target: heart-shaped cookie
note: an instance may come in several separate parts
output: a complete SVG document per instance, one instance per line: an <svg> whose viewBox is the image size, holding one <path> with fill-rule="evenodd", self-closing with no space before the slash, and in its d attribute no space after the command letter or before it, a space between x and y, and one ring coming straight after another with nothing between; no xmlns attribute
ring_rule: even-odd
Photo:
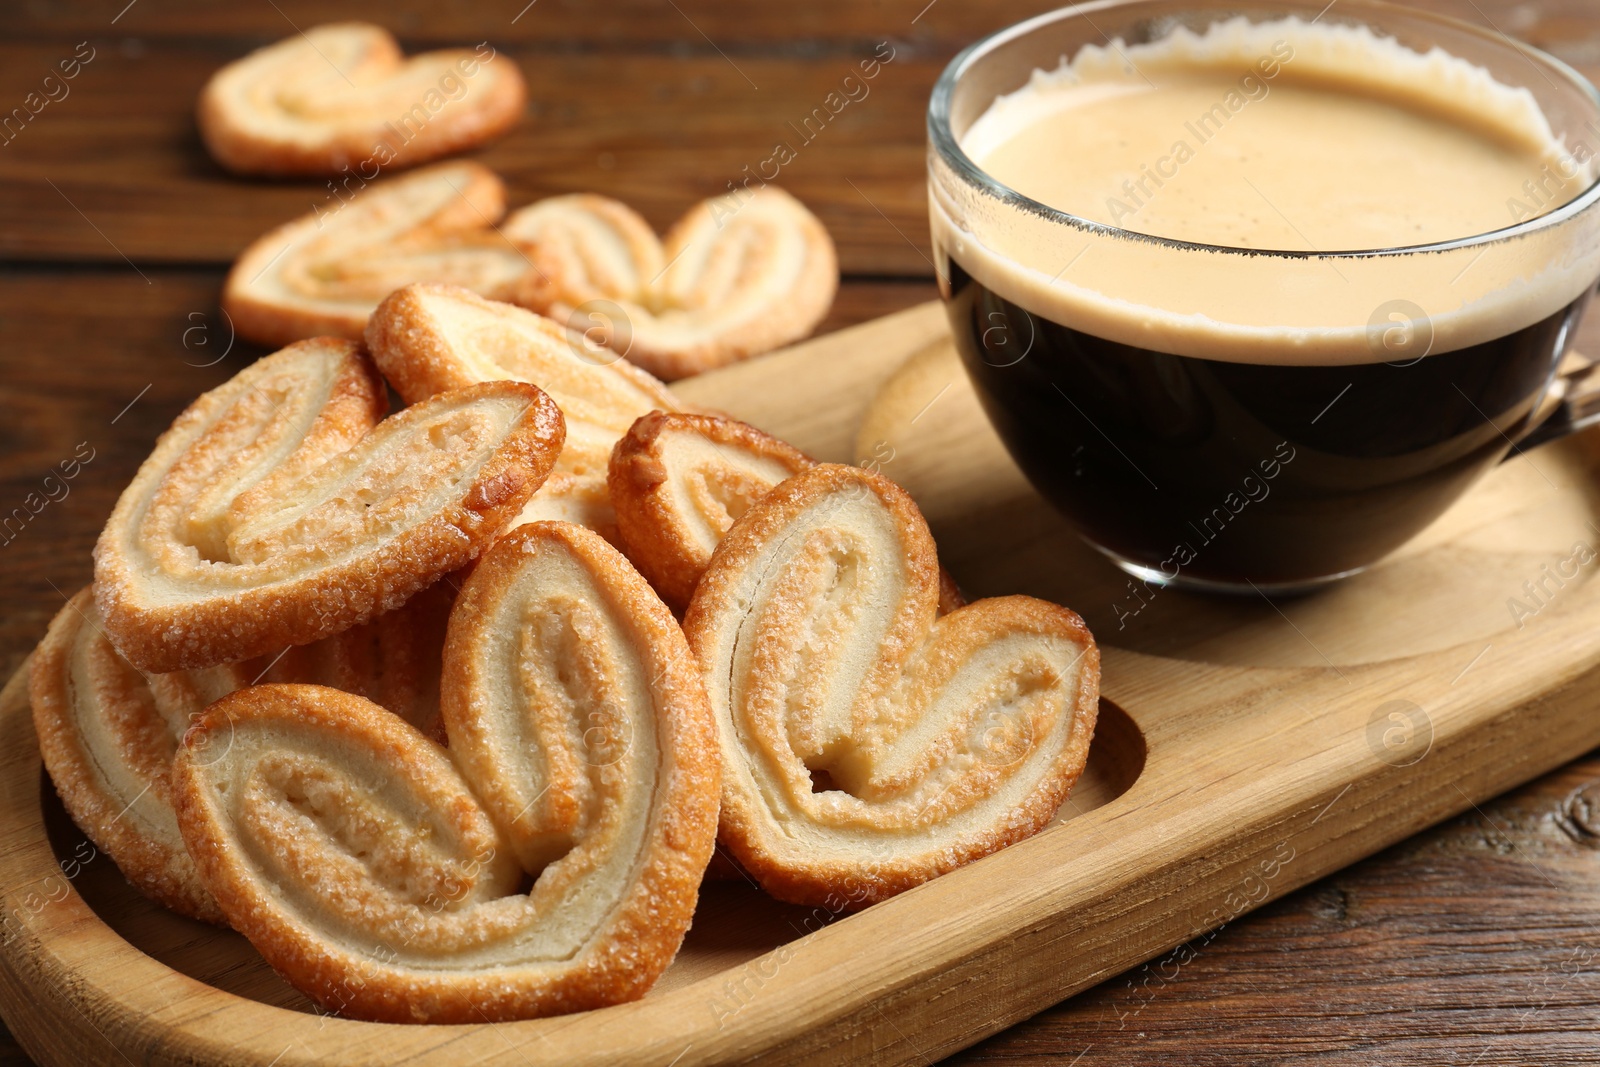
<svg viewBox="0 0 1600 1067"><path fill-rule="evenodd" d="M821 222L793 197L772 185L757 191L714 198L695 206L660 240L642 218L626 205L602 196L581 194L550 198L515 211L502 228L507 237L528 247L536 269L521 277L511 298L603 344L669 382L773 349L806 336L827 313L838 286L838 268L833 244Z"/></svg>
<svg viewBox="0 0 1600 1067"><path fill-rule="evenodd" d="M91 588L80 591L58 613L30 661L30 698L42 759L69 815L99 850L107 854L135 887L164 906L198 919L221 924L223 915L199 879L178 831L168 774L182 735L211 701L257 682L306 682L333 686L367 697L432 735L438 732L439 676L445 625L453 598L448 583L438 583L390 613L314 644L286 649L277 655L191 671L144 676L120 656L104 635Z"/></svg>
<svg viewBox="0 0 1600 1067"><path fill-rule="evenodd" d="M616 518L619 544L669 605L684 610L717 545L736 519L785 479L815 464L813 460L783 441L737 420L706 414L656 412L640 418L616 444L609 464L608 487ZM940 569L940 614L951 612L966 603L952 576Z"/></svg>
<svg viewBox="0 0 1600 1067"><path fill-rule="evenodd" d="M395 178L360 183L325 205L258 238L237 259L225 283L222 303L240 337L265 345L280 345L321 335L360 339L371 311L393 290L417 281L448 282L490 295L509 295L518 279L534 265L525 249L492 228L505 211L505 190L499 177L476 163L451 161Z"/></svg>
<svg viewBox="0 0 1600 1067"><path fill-rule="evenodd" d="M703 688L673 616L620 554L592 531L560 522L522 526L495 544L466 581L450 620L441 701L449 754L400 720L355 697L318 687L266 686L242 690L212 705L186 739L173 768L180 829L204 881L228 919L288 981L329 1009L359 1018L419 1022L483 1022L589 1009L642 996L669 965L688 928L716 829L718 767Z"/></svg>
<svg viewBox="0 0 1600 1067"><path fill-rule="evenodd" d="M597 361L581 341L555 322L513 305L488 300L460 287L418 283L390 294L373 314L366 330L367 343L380 370L409 404L442 392L482 381L511 380L535 384L555 401L565 417L566 441L552 473L512 525L543 520L573 521L614 538L615 522L605 482L611 448L637 418L653 410L678 411L681 405L662 383L620 358Z"/></svg>
<svg viewBox="0 0 1600 1067"><path fill-rule="evenodd" d="M1048 823L1083 770L1098 710L1098 652L1080 617L1064 608L1025 596L981 600L938 618L939 574L933 539L910 497L885 478L859 469L823 464L787 479L739 519L718 546L689 606L683 628L702 670L716 725L724 772L720 839L773 896L807 904L843 899L858 905L880 900L1035 833Z"/></svg>
<svg viewBox="0 0 1600 1067"><path fill-rule="evenodd" d="M517 66L488 46L425 53L406 60L394 38L384 29L364 22L319 25L256 51L216 72L201 93L197 114L202 137L215 160L233 172L279 176L334 176L345 170L369 181L382 169L408 166L485 143L514 125L523 108L527 91Z"/></svg>
<svg viewBox="0 0 1600 1067"><path fill-rule="evenodd" d="M629 558L668 604L681 611L688 603L714 551L731 524L782 480L813 465L811 460L795 448L744 423L712 415L658 412L639 418L616 444L609 463L608 484L620 541Z"/></svg>
<svg viewBox="0 0 1600 1067"><path fill-rule="evenodd" d="M556 460L564 434L560 411L537 387L500 381L445 393L378 422L385 403L382 379L354 342L325 339L299 343L258 361L195 401L161 438L119 500L95 547L95 594L109 637L124 657L141 670L159 672L207 666L318 640L379 615L477 557L526 503Z"/></svg>

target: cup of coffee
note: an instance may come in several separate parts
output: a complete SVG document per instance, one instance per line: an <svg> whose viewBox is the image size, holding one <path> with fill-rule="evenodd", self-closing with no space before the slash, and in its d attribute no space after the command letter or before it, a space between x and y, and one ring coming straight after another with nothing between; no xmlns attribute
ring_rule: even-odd
<svg viewBox="0 0 1600 1067"><path fill-rule="evenodd" d="M930 217L939 282L963 363L986 413L1019 467L1091 545L1146 582L1222 590L1299 591L1358 572L1417 534L1533 429L1600 268L1600 99L1588 81L1554 58L1462 21L1373 1L1101 0L1030 19L969 47L945 69L929 104Z"/></svg>

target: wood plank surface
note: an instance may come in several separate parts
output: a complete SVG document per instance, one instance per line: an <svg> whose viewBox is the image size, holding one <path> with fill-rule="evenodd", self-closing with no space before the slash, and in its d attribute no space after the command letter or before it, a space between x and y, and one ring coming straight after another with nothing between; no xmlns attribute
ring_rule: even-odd
<svg viewBox="0 0 1600 1067"><path fill-rule="evenodd" d="M816 60L779 55L743 56L738 67L761 88L755 90L720 56L643 53L600 59L588 53L527 55L510 49L530 83L529 115L511 136L474 156L506 178L511 207L563 192L602 190L632 205L663 230L696 201L722 193L772 157L779 141L794 150L776 182L814 209L835 237L845 273L930 276L923 169L923 109L942 62L898 52L826 126L805 127L804 120L874 50L866 47ZM132 49L101 41L63 100L47 106L0 148L0 195L8 205L0 256L16 259L83 261L127 260L144 268L157 263L226 264L260 233L333 200L322 182L240 182L206 157L193 124L194 101L208 75L241 49L156 40ZM0 101L23 99L60 58L74 54L68 41L0 44Z"/></svg>
<svg viewBox="0 0 1600 1067"><path fill-rule="evenodd" d="M378 18L400 30L415 47L488 38L519 64L529 82L528 117L510 136L475 156L507 178L512 206L568 191L602 190L634 205L658 228L771 158L780 141L795 152L776 180L814 209L834 234L846 273L930 276L923 169L925 105L934 80L961 44L1053 4L1015 0L996 5L957 2L787 5L679 4L641 0L615 7L542 1L517 20L463 5L422 5ZM250 48L328 17L321 5L219 5L138 0L114 25L109 20L123 0L92 16L93 5L30 4L20 25L0 42L0 114L9 111L84 40L93 54L60 101L49 104L0 149L0 196L8 206L0 256L19 259L225 264L260 233L321 203L330 195L322 182L238 182L207 158L191 121L195 97L211 71ZM1553 4L1493 4L1486 13L1494 25L1550 48L1592 76L1600 71L1600 34L1581 0ZM814 137L802 123L880 45L893 57ZM1447 1L1431 5L1474 16L1467 3Z"/></svg>
<svg viewBox="0 0 1600 1067"><path fill-rule="evenodd" d="M7 36L16 39L78 39L98 35L110 39L173 38L245 48L267 43L302 28L343 17L380 21L406 42L422 47L481 40L530 45L546 51L602 51L613 54L652 49L679 55L722 50L734 56L765 51L811 56L889 37L923 50L952 53L989 32L1063 5L1047 0L814 0L801 4L762 4L728 0L505 0L392 0L383 4L297 0L222 4L204 0L35 0L7 14ZM1416 0L1408 6L1444 12L1469 22L1493 26L1572 61L1600 41L1592 5L1586 0Z"/></svg>
<svg viewBox="0 0 1600 1067"><path fill-rule="evenodd" d="M97 51L66 99L45 109L0 156L0 515L22 505L55 465L86 440L96 459L0 550L0 668L10 675L62 599L89 576L88 550L113 500L161 428L198 392L231 374L255 353L241 346L210 368L226 336L214 308L223 267L247 240L311 205L316 185L231 181L204 156L190 120L195 92L213 68L251 48L331 17L365 17L390 25L410 48L490 39L520 63L533 88L528 122L478 157L508 177L513 204L566 190L593 189L628 199L659 227L736 176L882 40L897 53L871 90L786 167L780 182L815 208L833 232L849 275L830 329L928 298L922 111L931 82L955 50L984 32L1055 5L1025 0L774 4L705 0L595 2L392 0L384 5L293 0L217 4L191 0L46 1L8 9L0 39L0 112L19 104L52 64L87 39ZM1556 1064L1600 1061L1600 757L1591 757L1230 924L1221 931L1054 1008L955 1057L958 1063ZM1543 46L1592 76L1600 72L1600 15L1591 0L1443 0L1428 4ZM28 1062L14 1044L0 1041L0 1066ZM1600 325L1592 315L1582 343L1594 351Z"/></svg>
<svg viewBox="0 0 1600 1067"><path fill-rule="evenodd" d="M1072 1063L1079 1067L1164 1063L1203 1067L1310 1064L1320 1067L1518 1067L1600 1063L1595 1030L1600 980L1600 756L1593 755L1249 915L949 1059L962 1066Z"/></svg>

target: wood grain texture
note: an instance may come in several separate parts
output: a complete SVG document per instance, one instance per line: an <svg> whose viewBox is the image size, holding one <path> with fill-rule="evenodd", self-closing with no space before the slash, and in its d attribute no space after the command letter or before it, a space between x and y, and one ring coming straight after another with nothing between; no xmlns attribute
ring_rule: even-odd
<svg viewBox="0 0 1600 1067"><path fill-rule="evenodd" d="M511 207L560 193L601 190L635 207L660 230L697 202L745 180L784 143L794 152L775 182L816 212L836 239L844 272L930 276L923 169L923 111L930 88L945 60L889 45L895 57L855 91L860 98L823 123L805 120L873 51L872 45L814 59L767 53L739 57L736 68L718 55L530 53L507 45L506 58L520 64L530 87L527 117L508 138L471 155L506 178ZM192 119L195 98L208 76L238 50L155 39L131 49L101 40L62 101L50 104L0 147L0 193L13 208L0 242L0 256L28 259L99 261L125 256L134 263L226 263L272 226L339 202L324 182L240 182L206 157ZM74 54L70 41L0 44L0 101L22 100L61 58Z"/></svg>
<svg viewBox="0 0 1600 1067"><path fill-rule="evenodd" d="M264 43L336 15L381 20L403 39L428 44L480 39L613 50L644 47L692 49L823 48L878 38L887 31L922 45L959 48L982 34L1061 5L1045 0L992 0L984 4L921 0L814 0L803 5L753 4L727 0L567 0L563 3L498 0L481 4L400 0L377 7L360 4L330 5L313 0L276 0L272 5L208 3L204 0L140 0L136 7L125 0L41 0L11 15L7 27L19 37L52 37L120 33L140 37L230 38L249 45ZM1544 0L1535 4L1512 0L1476 0L1480 21L1492 19L1517 36L1542 46L1553 36L1580 42L1594 31L1591 7L1583 0ZM1415 6L1472 16L1473 8L1456 0L1419 0Z"/></svg>
<svg viewBox="0 0 1600 1067"><path fill-rule="evenodd" d="M513 206L563 192L601 190L633 204L656 226L666 226L698 199L720 192L771 157L780 140L796 152L777 180L816 211L837 239L845 272L929 276L923 153L925 100L938 73L960 47L986 33L1057 5L1037 0L976 4L953 0L779 5L714 2L540 3L512 21L523 5L508 2L499 10L408 1L390 8L356 4L215 5L191 0L140 0L112 24L126 0L102 4L39 3L16 14L0 47L0 115L16 106L83 40L94 53L61 101L49 104L0 147L0 194L13 209L0 241L0 256L75 261L128 257L134 262L225 263L265 230L326 202L331 193L320 182L242 183L229 179L204 153L191 120L195 97L212 70L249 49L322 20L366 14L398 31L408 48L488 39L520 65L530 87L526 120L506 139L475 156L507 177ZM1584 0L1526 4L1437 0L1427 5L1492 24L1553 51L1593 76L1600 68L1600 37ZM803 120L885 41L895 57L865 87L866 93L812 135Z"/></svg>
<svg viewBox="0 0 1600 1067"><path fill-rule="evenodd" d="M1178 1062L1196 1067L1304 1063L1339 1067L1465 1065L1590 1064L1600 1059L1593 1028L1600 987L1600 843L1594 818L1600 796L1600 756L1592 756L1266 907L959 1054L949 1062L964 1066L1074 1061L1081 1067Z"/></svg>
<svg viewBox="0 0 1600 1067"><path fill-rule="evenodd" d="M308 209L315 187L226 182L204 155L188 121L194 92L209 70L257 45L329 17L367 17L391 25L410 49L486 38L509 51L538 86L525 128L480 157L508 173L514 200L585 187L632 199L657 226L737 174L779 125L807 111L833 71L887 38L901 50L868 99L800 156L782 181L817 208L841 244L847 271L927 276L921 144L925 89L950 54L983 32L1055 5L1048 0L753 4L716 0L455 4L446 2L214 4L193 0L41 0L6 11L0 51L0 112L21 104L50 64L87 39L99 50L64 102L52 104L12 143L0 146L0 406L0 520L81 440L99 449L66 498L46 505L0 553L0 669L9 674L36 641L55 606L89 574L87 551L111 503L156 434L195 394L234 372L242 349L214 368L199 367L219 349L186 349L183 331L207 322L213 346L225 328L214 320L220 265L266 226ZM1169 962L1135 969L986 1041L957 1058L982 1063L1151 1063L1600 1063L1591 1031L1599 998L1595 836L1599 761L1593 757L1243 918ZM1589 0L1436 0L1428 4L1541 45L1593 76L1600 70L1600 15ZM929 294L927 282L847 284L828 328L893 310ZM125 1062L89 1032L82 1062ZM28 1062L13 1043L0 1041L0 1065Z"/></svg>

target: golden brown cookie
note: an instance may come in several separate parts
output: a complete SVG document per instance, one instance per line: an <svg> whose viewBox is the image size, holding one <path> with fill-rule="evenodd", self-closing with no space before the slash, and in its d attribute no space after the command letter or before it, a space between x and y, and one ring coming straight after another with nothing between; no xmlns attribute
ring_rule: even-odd
<svg viewBox="0 0 1600 1067"><path fill-rule="evenodd" d="M448 282L490 295L505 295L533 264L524 249L492 228L505 211L505 192L499 177L478 164L461 161L438 164L398 177L370 181L257 239L238 257L225 283L222 304L240 336L263 345L280 345L321 335L360 339L370 313L389 292L416 281Z"/></svg>
<svg viewBox="0 0 1600 1067"><path fill-rule="evenodd" d="M280 682L324 685L360 696L392 712L441 744L445 740L440 713L440 682L446 629L458 586L453 575L422 590L399 607L362 624L310 644L290 646L280 652L259 656L234 666L242 667L243 685ZM152 684L186 675L181 673L151 676Z"/></svg>
<svg viewBox="0 0 1600 1067"><path fill-rule="evenodd" d="M682 406L662 383L622 359L595 362L588 349L563 327L526 309L485 299L459 287L417 283L388 295L369 319L366 340L381 371L407 403L415 403L441 392L482 381L511 380L535 384L555 401L565 417L566 441L553 472L512 525L548 519L575 522L614 538L615 522L606 488L606 470L612 446L637 418L653 410L678 411Z"/></svg>
<svg viewBox="0 0 1600 1067"><path fill-rule="evenodd" d="M764 888L781 899L809 904L842 899L858 906L878 901L1037 832L1048 823L1083 770L1097 714L1098 652L1080 617L1064 608L1028 597L987 598L938 618L939 572L932 537L910 497L883 477L853 467L818 465L785 481L738 520L719 545L688 609L683 628L701 667L716 723L724 773L720 839Z"/></svg>
<svg viewBox="0 0 1600 1067"><path fill-rule="evenodd" d="M793 197L772 185L756 191L714 198L695 206L660 240L641 217L627 206L603 196L580 194L549 198L514 212L503 228L507 237L530 247L536 269L522 276L510 298L604 344L655 375L670 381L763 353L806 336L827 313L839 284L834 244L819 220Z"/></svg>
<svg viewBox="0 0 1600 1067"><path fill-rule="evenodd" d="M168 771L189 714L241 684L233 664L190 673L181 684L153 688L104 638L91 590L85 588L59 611L30 663L30 696L42 759L70 816L100 851L107 853L136 889L172 910L207 922L224 923L220 910L198 879L179 833L173 810Z"/></svg>
<svg viewBox="0 0 1600 1067"><path fill-rule="evenodd" d="M611 456L608 483L620 540L626 554L667 603L679 611L686 607L717 545L732 523L781 481L812 465L812 461L797 449L740 421L709 415L658 412L641 417L616 444Z"/></svg>
<svg viewBox="0 0 1600 1067"><path fill-rule="evenodd" d="M58 613L30 662L30 698L43 761L70 816L101 852L107 853L134 886L159 903L194 918L222 924L222 914L198 878L176 825L169 775L172 759L183 734L211 701L256 682L299 681L333 685L368 697L429 733L439 731L439 676L445 625L454 595L444 582L411 598L401 609L314 644L247 661L161 675L142 675L119 655L104 635L91 589L80 590Z"/></svg>
<svg viewBox="0 0 1600 1067"><path fill-rule="evenodd" d="M382 170L405 167L483 144L509 129L521 114L527 96L524 81L514 62L487 46L430 52L406 59L389 31L369 23L345 22L319 25L260 49L218 70L200 94L197 115L202 137L213 158L235 173L277 176L335 176L343 173L369 179Z"/></svg>
<svg viewBox="0 0 1600 1067"><path fill-rule="evenodd" d="M315 641L397 608L410 596L476 558L524 506L556 460L564 438L560 413L548 396L526 383L496 382L451 391L382 420L383 382L355 343L324 339L299 343L260 360L194 402L165 433L119 500L95 548L95 594L109 639L134 666L152 673L207 666Z"/></svg>
<svg viewBox="0 0 1600 1067"><path fill-rule="evenodd" d="M516 529L491 548L464 586L449 624L442 694L449 753L361 699L314 686L263 686L240 691L212 705L186 739L173 768L179 824L201 876L230 920L283 976L326 1008L358 1018L418 1022L498 1021L589 1009L640 997L669 965L687 930L715 835L718 769L708 708L692 659L671 614L620 554L591 530L544 522Z"/></svg>
<svg viewBox="0 0 1600 1067"><path fill-rule="evenodd" d="M679 611L684 610L715 548L734 521L782 481L815 463L789 444L729 417L702 414L657 412L640 418L612 449L608 486L616 518L619 545L669 604ZM945 614L966 603L953 578L940 569L940 614Z"/></svg>

